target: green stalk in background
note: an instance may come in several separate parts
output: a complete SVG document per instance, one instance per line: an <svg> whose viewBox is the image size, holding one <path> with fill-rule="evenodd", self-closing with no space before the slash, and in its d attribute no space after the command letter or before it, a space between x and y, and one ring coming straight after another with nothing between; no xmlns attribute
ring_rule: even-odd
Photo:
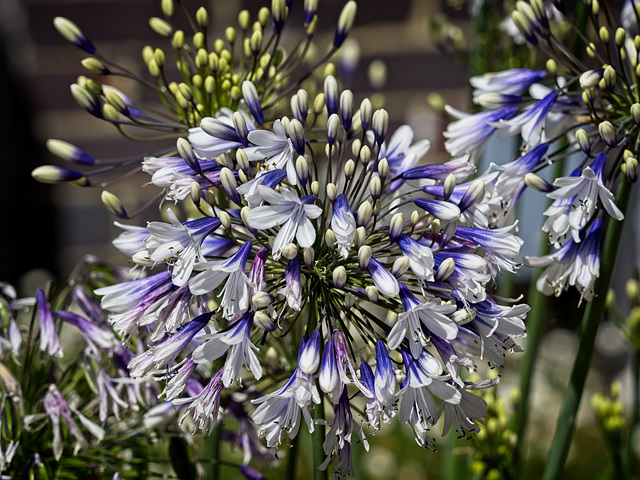
<svg viewBox="0 0 640 480"><path fill-rule="evenodd" d="M575 426L577 414L590 364L599 324L603 314L608 290L611 280L624 221L619 222L610 220L608 224L602 248L600 277L596 281L594 289L595 294L593 299L588 304L584 313L578 351L560 413L554 438L549 453L547 465L542 480L554 480L560 478L566 460ZM631 183L624 177L618 191L616 204L624 214L628 203Z"/></svg>

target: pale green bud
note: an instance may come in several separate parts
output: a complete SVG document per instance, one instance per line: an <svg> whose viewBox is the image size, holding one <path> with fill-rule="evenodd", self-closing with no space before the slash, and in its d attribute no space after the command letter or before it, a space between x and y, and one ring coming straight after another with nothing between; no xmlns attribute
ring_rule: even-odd
<svg viewBox="0 0 640 480"><path fill-rule="evenodd" d="M386 64L381 60L374 60L369 66L367 72L368 80L371 86L375 90L381 90L385 87L387 80L387 71Z"/></svg>
<svg viewBox="0 0 640 480"><path fill-rule="evenodd" d="M231 219L229 215L226 211L219 211L218 213L218 217L224 229L229 230L231 229Z"/></svg>
<svg viewBox="0 0 640 480"><path fill-rule="evenodd" d="M420 212L417 210L413 210L410 218L412 224L415 225L419 223L421 216Z"/></svg>
<svg viewBox="0 0 640 480"><path fill-rule="evenodd" d="M640 125L640 103L633 103L630 108L630 112L634 121L637 125Z"/></svg>
<svg viewBox="0 0 640 480"><path fill-rule="evenodd" d="M107 120L111 120L116 121L120 119L120 116L118 112L114 106L110 104L107 103L102 105L102 109L103 117Z"/></svg>
<svg viewBox="0 0 640 480"><path fill-rule="evenodd" d="M318 93L315 98L313 104L313 110L314 114L318 115L324 110L325 102L325 97L324 93Z"/></svg>
<svg viewBox="0 0 640 480"><path fill-rule="evenodd" d="M230 45L234 45L236 38L236 30L232 27L227 27L225 30L225 37L227 41Z"/></svg>
<svg viewBox="0 0 640 480"><path fill-rule="evenodd" d="M364 226L359 226L356 230L355 235L354 244L356 248L359 248L365 244L367 235L366 234L366 230Z"/></svg>
<svg viewBox="0 0 640 480"><path fill-rule="evenodd" d="M268 293L264 291L257 291L252 297L251 302L255 307L260 308L264 308L270 305L274 301L274 297Z"/></svg>
<svg viewBox="0 0 640 480"><path fill-rule="evenodd" d="M409 268L410 264L409 258L405 256L401 256L403 257L399 257L395 260L391 270L391 272L396 278L400 278Z"/></svg>
<svg viewBox="0 0 640 480"><path fill-rule="evenodd" d="M360 149L359 156L360 160L362 163L364 165L368 164L371 158L371 151L369 147L370 146L365 145Z"/></svg>
<svg viewBox="0 0 640 480"><path fill-rule="evenodd" d="M195 181L190 183L190 197L195 206L200 206L202 198L202 191L199 183Z"/></svg>
<svg viewBox="0 0 640 480"><path fill-rule="evenodd" d="M370 219L373 213L373 207L371 203L367 200L363 201L358 208L357 215L357 222L358 226L366 226Z"/></svg>
<svg viewBox="0 0 640 480"><path fill-rule="evenodd" d="M337 241L337 239L335 233L332 229L327 229L325 233L325 244L326 244L328 248L333 249Z"/></svg>
<svg viewBox="0 0 640 480"><path fill-rule="evenodd" d="M456 179L455 175L451 174L450 174L445 178L443 187L444 191L444 199L447 200L449 199L456 185Z"/></svg>
<svg viewBox="0 0 640 480"><path fill-rule="evenodd" d="M390 171L388 161L385 157L378 162L378 173L381 179L385 180L388 176Z"/></svg>
<svg viewBox="0 0 640 480"><path fill-rule="evenodd" d="M174 4L173 0L162 0L161 3L161 9L164 15L168 17L172 16L174 12Z"/></svg>
<svg viewBox="0 0 640 480"><path fill-rule="evenodd" d="M607 88L612 89L615 87L616 81L616 73L615 69L611 66L610 65L606 67L604 71L603 76L604 81Z"/></svg>
<svg viewBox="0 0 640 480"><path fill-rule="evenodd" d="M198 25L202 28L203 28L207 27L209 22L209 18L207 10L203 7L200 7L196 12L196 21Z"/></svg>
<svg viewBox="0 0 640 480"><path fill-rule="evenodd" d="M333 283L336 288L342 288L345 284L347 279L347 275L346 270L344 266L338 266L333 270L332 275Z"/></svg>
<svg viewBox="0 0 640 480"><path fill-rule="evenodd" d="M625 292L628 299L632 304L636 304L638 302L640 294L640 287L637 279L631 277L625 284Z"/></svg>
<svg viewBox="0 0 640 480"><path fill-rule="evenodd" d="M320 184L317 182L319 181L313 181L311 185L312 194L317 197L319 195L320 189Z"/></svg>
<svg viewBox="0 0 640 480"><path fill-rule="evenodd" d="M369 184L369 190L371 195L374 200L376 200L380 197L382 189L382 183L379 177L377 176L373 176L370 181Z"/></svg>
<svg viewBox="0 0 640 480"><path fill-rule="evenodd" d="M208 95L213 95L215 91L215 86L216 82L214 77L212 76L207 76L204 82L204 86L205 90Z"/></svg>
<svg viewBox="0 0 640 480"><path fill-rule="evenodd" d="M440 282L444 281L454 272L455 266L455 261L451 258L446 258L441 264L436 273L435 278L435 282Z"/></svg>
<svg viewBox="0 0 640 480"><path fill-rule="evenodd" d="M258 31L254 31L250 38L250 47L252 52L254 56L256 56L260 53L262 42L263 37L262 36L262 32Z"/></svg>
<svg viewBox="0 0 640 480"><path fill-rule="evenodd" d="M577 142L579 146L584 153L588 155L591 150L591 146L587 132L583 129L576 130L575 137Z"/></svg>
<svg viewBox="0 0 640 480"><path fill-rule="evenodd" d="M623 27L619 27L616 29L615 36L615 42L618 47L622 47L624 45L626 37L626 32Z"/></svg>
<svg viewBox="0 0 640 480"><path fill-rule="evenodd" d="M171 42L172 47L177 50L182 49L184 45L184 39L185 41L184 33L182 30L178 30L174 32Z"/></svg>
<svg viewBox="0 0 640 480"><path fill-rule="evenodd" d="M331 183L328 183L326 187L326 193L327 197L332 203L336 201L335 200L337 196L337 190L335 184Z"/></svg>
<svg viewBox="0 0 640 480"><path fill-rule="evenodd" d="M268 8L264 7L263 7L259 10L258 15L258 20L261 26L264 28L269 20L270 16L270 12Z"/></svg>
<svg viewBox="0 0 640 480"><path fill-rule="evenodd" d="M246 153L243 149L239 149L237 150L236 151L236 161L238 168L239 169L245 172L248 172L250 168L250 164L248 160L248 157Z"/></svg>
<svg viewBox="0 0 640 480"><path fill-rule="evenodd" d="M250 209L250 208L246 206L242 208L240 212L241 216L241 218L245 226L248 226L247 220ZM207 193L209 192L208 190Z"/></svg>
<svg viewBox="0 0 640 480"><path fill-rule="evenodd" d="M361 245L358 250L358 261L359 265L362 270L366 270L368 268L370 261L372 257L372 251L370 246L366 245Z"/></svg>
<svg viewBox="0 0 640 480"><path fill-rule="evenodd" d="M553 76L557 75L557 64L555 60L553 59L549 59L546 63L546 69L549 74Z"/></svg>
<svg viewBox="0 0 640 480"><path fill-rule="evenodd" d="M251 20L250 19L250 14L248 10L243 10L239 12L238 17L238 24L240 28L244 31L245 31L249 28Z"/></svg>
<svg viewBox="0 0 640 480"><path fill-rule="evenodd" d="M146 45L148 46L143 47L142 52L142 58L145 64L147 64L152 60L154 60L154 49L150 46Z"/></svg>
<svg viewBox="0 0 640 480"><path fill-rule="evenodd" d="M592 42L590 42L587 46L586 48L586 52L589 57L594 58L597 50L595 44Z"/></svg>
<svg viewBox="0 0 640 480"><path fill-rule="evenodd" d="M541 177L534 173L530 172L525 174L524 181L527 186L539 192L548 193L554 190L554 188L551 184Z"/></svg>
<svg viewBox="0 0 640 480"><path fill-rule="evenodd" d="M90 72L99 75L106 75L110 74L110 70L99 60L94 57L89 57L82 60L81 63L84 68Z"/></svg>
<svg viewBox="0 0 640 480"><path fill-rule="evenodd" d="M399 237L402 232L404 225L404 218L403 213L399 212L394 214L391 220L389 230L389 236L391 241L395 241Z"/></svg>
<svg viewBox="0 0 640 480"><path fill-rule="evenodd" d="M315 259L315 250L311 247L305 247L303 251L303 260L306 266L310 268L313 266Z"/></svg>
<svg viewBox="0 0 640 480"><path fill-rule="evenodd" d="M599 36L601 41L605 44L609 43L610 39L610 36L609 31L606 26L602 26L599 31Z"/></svg>
<svg viewBox="0 0 640 480"><path fill-rule="evenodd" d="M602 121L598 126L598 130L601 136L604 141L609 147L613 147L617 145L617 137L615 128L611 122L607 121Z"/></svg>
<svg viewBox="0 0 640 480"><path fill-rule="evenodd" d="M103 190L101 194L101 200L103 204L107 209L110 213L119 218L124 219L129 218L123 204L119 198L114 194L105 190Z"/></svg>
<svg viewBox="0 0 640 480"><path fill-rule="evenodd" d="M625 174L630 182L634 183L637 181L639 174L639 168L638 160L633 157L628 157L625 161Z"/></svg>
<svg viewBox="0 0 640 480"><path fill-rule="evenodd" d="M166 21L160 18L156 17L151 17L149 20L149 24L153 31L158 34L162 36L167 37L171 36L173 32L172 26Z"/></svg>
<svg viewBox="0 0 640 480"><path fill-rule="evenodd" d="M376 286L367 286L365 289L368 299L371 302L376 304L379 299L379 292Z"/></svg>
<svg viewBox="0 0 640 480"><path fill-rule="evenodd" d="M160 76L161 71L155 60L156 59L151 59L147 64L148 70L150 75L155 78Z"/></svg>
<svg viewBox="0 0 640 480"><path fill-rule="evenodd" d="M351 159L349 159L345 164L344 169L344 173L346 178L348 179L352 177L355 171L355 162Z"/></svg>
<svg viewBox="0 0 640 480"><path fill-rule="evenodd" d="M596 70L589 70L580 75L579 82L582 88L586 90L595 87L598 83L600 81L601 75L600 71Z"/></svg>

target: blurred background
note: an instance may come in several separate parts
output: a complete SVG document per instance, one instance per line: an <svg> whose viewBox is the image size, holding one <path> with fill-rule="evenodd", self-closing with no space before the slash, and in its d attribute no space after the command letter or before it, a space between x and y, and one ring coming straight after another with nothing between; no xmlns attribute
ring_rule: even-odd
<svg viewBox="0 0 640 480"><path fill-rule="evenodd" d="M144 76L146 72L140 53L145 44L168 49L168 43L148 27L149 16L160 16L158 2L151 0L0 0L0 140L3 147L0 199L2 221L0 279L22 286L24 295L31 295L44 278L65 276L88 253L122 264L128 260L111 246L111 241L120 231L100 201L100 189L82 189L68 185L40 185L29 174L39 164L59 163L45 148L46 138L63 139L100 158L143 155L151 150L149 145L125 140L109 125L88 115L72 98L68 86L80 75L89 75L79 63L87 55L62 39L52 26L53 17L63 16L75 21L106 56ZM377 97L389 112L394 128L405 122L413 127L416 139L426 138L433 142L427 160L437 162L447 159L442 134L447 120L428 103L429 95L437 92L456 108L469 109L467 79L470 73L491 70L492 64L506 61L502 54L477 56L475 65L456 53L474 28L467 2L448 0L361 0L349 50L350 56L341 60L346 85L356 93L356 101L384 90L384 97ZM531 465L524 478L538 478L577 345L578 297L569 295L549 307L540 361L536 373L528 445ZM383 430L374 441L371 454L362 456L358 445L353 449L358 478L417 480L443 477L451 467L440 455L433 455L416 446L411 431L396 424L393 429ZM567 465L567 478L610 478L607 453L586 394L580 415L578 434ZM605 391L613 378L628 382L626 347L614 327L603 325L589 391ZM192 13L202 4L208 8L214 33L236 23L239 10L247 9L254 14L265 2L258 0L185 0ZM344 0L320 0L318 45L328 44ZM145 173L113 189L133 211L154 193L136 187L149 179ZM498 392L511 412L517 380L517 357L504 371ZM149 102L154 99L134 83L107 79L133 99ZM470 463L473 456L474 443L465 441L442 446ZM296 36L302 9L302 0L295 0L288 35ZM512 296L526 291L529 273L512 279ZM539 224L524 221L522 237L533 239L539 234ZM627 256L627 270L619 275L621 286L634 267ZM132 222L142 225L155 214L151 212ZM503 2L491 2L495 12L502 12ZM543 205L538 202L536 217L540 218ZM632 239L626 248L634 252ZM448 29L444 16L454 25Z"/></svg>

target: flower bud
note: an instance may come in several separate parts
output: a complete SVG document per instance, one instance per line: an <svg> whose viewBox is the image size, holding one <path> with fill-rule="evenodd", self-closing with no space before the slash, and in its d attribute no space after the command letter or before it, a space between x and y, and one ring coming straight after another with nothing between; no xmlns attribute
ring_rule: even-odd
<svg viewBox="0 0 640 480"><path fill-rule="evenodd" d="M338 134L340 123L340 119L338 115L334 113L329 116L327 123L327 141L329 146L334 145Z"/></svg>
<svg viewBox="0 0 640 480"><path fill-rule="evenodd" d="M229 230L231 229L231 218L229 214L225 211L221 211L218 213L218 217L224 229Z"/></svg>
<svg viewBox="0 0 640 480"><path fill-rule="evenodd" d="M60 35L66 40L72 43L79 48L88 53L91 54L95 53L96 49L92 42L84 34L75 23L63 17L55 17L53 21L54 26Z"/></svg>
<svg viewBox="0 0 640 480"><path fill-rule="evenodd" d="M328 229L325 233L325 244L326 244L328 248L333 249L337 241L337 239L335 233L332 229Z"/></svg>
<svg viewBox="0 0 640 480"><path fill-rule="evenodd" d="M365 145L363 146L362 146L359 153L359 157L362 164L366 166L369 162L371 158L371 152L370 148L366 145Z"/></svg>
<svg viewBox="0 0 640 480"><path fill-rule="evenodd" d="M450 174L445 178L443 187L444 197L445 200L448 200L453 192L454 189L456 185L456 178L454 174Z"/></svg>
<svg viewBox="0 0 640 480"><path fill-rule="evenodd" d="M149 20L149 25L154 32L162 36L167 37L171 36L173 32L172 26L166 21L160 18L156 17L151 17Z"/></svg>
<svg viewBox="0 0 640 480"><path fill-rule="evenodd" d="M345 164L344 169L344 173L346 178L348 179L352 177L355 171L355 162L351 159L349 159Z"/></svg>
<svg viewBox="0 0 640 480"><path fill-rule="evenodd" d="M38 167L32 171L32 177L39 182L53 184L57 183L74 182L82 181L85 178L82 172L50 165L45 165Z"/></svg>
<svg viewBox="0 0 640 480"><path fill-rule="evenodd" d="M276 33L281 31L286 21L288 10L285 0L272 0L271 7L271 12L273 20L274 29Z"/></svg>
<svg viewBox="0 0 640 480"><path fill-rule="evenodd" d="M588 155L591 151L591 146L587 132L583 129L576 130L575 137L577 142L579 146L584 153Z"/></svg>
<svg viewBox="0 0 640 480"><path fill-rule="evenodd" d="M347 275L346 270L344 266L337 266L333 271L332 275L333 283L336 288L342 288L345 284L347 279Z"/></svg>
<svg viewBox="0 0 640 480"><path fill-rule="evenodd" d="M349 90L344 90L340 96L340 115L342 119L342 124L344 129L348 132L351 128L353 116L354 102L353 93Z"/></svg>
<svg viewBox="0 0 640 480"><path fill-rule="evenodd" d="M320 185L318 181L313 181L311 184L311 190L313 195L317 197L319 195L320 189Z"/></svg>
<svg viewBox="0 0 640 480"><path fill-rule="evenodd" d="M345 295L345 306L347 309L351 309L355 304L355 297L351 292L347 292Z"/></svg>
<svg viewBox="0 0 640 480"><path fill-rule="evenodd" d="M355 1L351 0L346 3L341 12L338 21L333 41L333 48L336 49L340 47L350 32L354 22L357 10L357 5Z"/></svg>
<svg viewBox="0 0 640 480"><path fill-rule="evenodd" d="M366 226L370 219L373 213L373 208L371 203L366 199L359 207L357 213L357 226Z"/></svg>
<svg viewBox="0 0 640 480"><path fill-rule="evenodd" d="M553 59L548 59L546 63L546 69L549 74L553 76L557 75L557 64L555 60Z"/></svg>
<svg viewBox="0 0 640 480"><path fill-rule="evenodd" d="M388 177L389 173L389 166L388 161L385 157L378 162L378 173L381 179L384 180Z"/></svg>
<svg viewBox="0 0 640 480"><path fill-rule="evenodd" d="M376 304L379 298L379 292L377 287L373 286L367 286L365 289L367 296L369 301Z"/></svg>
<svg viewBox="0 0 640 480"><path fill-rule="evenodd" d="M369 190L371 195L374 200L376 200L380 197L382 189L382 183L379 177L377 176L373 176L369 183Z"/></svg>
<svg viewBox="0 0 640 480"><path fill-rule="evenodd" d="M107 67L99 60L94 57L89 57L82 60L81 63L84 68L90 72L99 75L107 75L111 73L108 67Z"/></svg>
<svg viewBox="0 0 640 480"><path fill-rule="evenodd" d="M101 194L101 200L103 204L107 209L111 213L115 216L122 219L127 219L128 217L127 213L120 199L114 194L105 190Z"/></svg>
<svg viewBox="0 0 640 480"><path fill-rule="evenodd" d="M358 261L359 265L362 270L366 270L368 267L372 256L372 252L371 247L366 245L362 245L358 251Z"/></svg>
<svg viewBox="0 0 640 480"><path fill-rule="evenodd" d="M639 167L638 160L633 157L628 157L625 161L625 173L630 182L634 183L637 181L639 173Z"/></svg>
<svg viewBox="0 0 640 480"><path fill-rule="evenodd" d="M594 70L590 70L583 72L579 78L579 82L582 88L586 90L592 88L596 86L600 80L602 76L602 69L596 69Z"/></svg>
<svg viewBox="0 0 640 480"><path fill-rule="evenodd" d="M325 98L324 93L318 93L315 98L313 104L313 111L315 115L318 115L323 112L325 104Z"/></svg>
<svg viewBox="0 0 640 480"><path fill-rule="evenodd" d="M207 27L209 22L208 12L207 11L204 7L200 7L196 12L196 21L199 27L203 28Z"/></svg>
<svg viewBox="0 0 640 480"><path fill-rule="evenodd" d="M610 36L609 31L606 26L602 26L599 31L599 35L600 39L604 44L609 43L610 39Z"/></svg>
<svg viewBox="0 0 640 480"><path fill-rule="evenodd" d="M554 190L554 186L541 177L536 174L530 172L525 174L524 181L527 186L536 190L544 193L548 193Z"/></svg>
<svg viewBox="0 0 640 480"><path fill-rule="evenodd" d="M332 183L328 183L326 189L326 193L327 197L332 203L335 202L337 195L337 191L336 186Z"/></svg>
<svg viewBox="0 0 640 480"><path fill-rule="evenodd" d="M404 256L399 257L395 260L391 270L391 272L396 278L400 278L408 269L410 265L410 261L408 257Z"/></svg>
<svg viewBox="0 0 640 480"><path fill-rule="evenodd" d="M306 336L303 339L301 343L298 359L298 368L304 373L309 375L315 373L320 363L320 334L318 331L314 331L310 337Z"/></svg>
<svg viewBox="0 0 640 480"><path fill-rule="evenodd" d="M365 227L361 226L357 228L356 227L354 242L355 248L359 248L364 245L364 244L366 240L366 231Z"/></svg>
<svg viewBox="0 0 640 480"><path fill-rule="evenodd" d="M249 42L250 48L253 56L257 57L259 54L261 49L263 37L261 31L254 31L251 36Z"/></svg>
<svg viewBox="0 0 640 480"><path fill-rule="evenodd" d="M372 121L372 125L377 144L380 145L384 142L385 137L389 124L389 116L387 111L383 109L379 109L374 112Z"/></svg>
<svg viewBox="0 0 640 480"><path fill-rule="evenodd" d="M232 171L228 167L223 167L220 173L220 180L223 187L225 191L231 200L238 205L242 205L242 201L237 189L237 184L236 179Z"/></svg>
<svg viewBox="0 0 640 480"><path fill-rule="evenodd" d="M176 141L176 145L178 153L185 161L187 164L194 172L199 173L201 172L201 168L197 158L193 149L191 145L187 139L181 137Z"/></svg>
<svg viewBox="0 0 640 480"><path fill-rule="evenodd" d="M245 101L249 110L256 121L261 126L264 122L264 117L260 100L255 86L252 82L248 81L244 81L242 84L242 93Z"/></svg>
<svg viewBox="0 0 640 480"><path fill-rule="evenodd" d="M197 181L193 181L190 185L190 197L195 206L198 207L200 206L202 198L202 193L200 185Z"/></svg>
<svg viewBox="0 0 640 480"><path fill-rule="evenodd" d="M615 42L618 47L622 47L624 45L626 37L626 32L623 27L619 27L616 29L615 36Z"/></svg>
<svg viewBox="0 0 640 480"><path fill-rule="evenodd" d="M75 163L86 165L93 165L96 163L96 159L92 156L83 151L74 145L64 141L55 139L49 139L46 143L47 149L54 155L62 159Z"/></svg>
<svg viewBox="0 0 640 480"><path fill-rule="evenodd" d="M371 102L367 97L361 103L359 113L360 111L360 120L362 128L365 131L369 129L371 125L373 114L373 110Z"/></svg>
<svg viewBox="0 0 640 480"><path fill-rule="evenodd" d="M310 268L313 266L315 259L315 250L311 247L306 247L303 251L303 260L306 266Z"/></svg>
<svg viewBox="0 0 640 480"><path fill-rule="evenodd" d="M273 303L274 297L268 293L264 291L260 291L255 293L252 297L251 302L256 308L265 308Z"/></svg>
<svg viewBox="0 0 640 480"><path fill-rule="evenodd" d="M462 213L464 212L476 203L484 198L485 190L485 185L484 181L480 179L475 179L471 184L463 195L459 203L458 207Z"/></svg>
<svg viewBox="0 0 640 480"><path fill-rule="evenodd" d="M398 239L402 232L404 225L404 218L403 213L399 212L394 214L390 222L389 232L390 242L394 242Z"/></svg>
<svg viewBox="0 0 640 480"><path fill-rule="evenodd" d="M297 176L299 181L301 185L306 185L308 179L309 173L309 167L307 159L303 155L299 155L296 160L295 167Z"/></svg>
<svg viewBox="0 0 640 480"><path fill-rule="evenodd" d="M606 144L610 147L615 147L617 144L617 138L615 128L611 122L607 121L602 121L598 126L598 130L602 138Z"/></svg>
<svg viewBox="0 0 640 480"><path fill-rule="evenodd" d="M615 69L611 66L610 65L605 68L603 75L604 82L607 88L611 90L615 87L616 81L616 73Z"/></svg>
<svg viewBox="0 0 640 480"><path fill-rule="evenodd" d="M253 324L266 331L271 332L276 329L276 325L268 314L263 311L258 311L254 313L254 322Z"/></svg>
<svg viewBox="0 0 640 480"><path fill-rule="evenodd" d="M139 265L145 267L154 267L155 263L150 257L149 253L146 251L140 251L131 256L132 260L136 265Z"/></svg>
<svg viewBox="0 0 640 480"><path fill-rule="evenodd" d="M636 125L640 125L640 103L633 103L630 108L630 112L634 121Z"/></svg>
<svg viewBox="0 0 640 480"><path fill-rule="evenodd" d="M298 249L295 243L290 243L286 245L285 245L282 250L282 255L289 260L293 260L298 254Z"/></svg>
<svg viewBox="0 0 640 480"><path fill-rule="evenodd" d="M339 89L338 84L336 78L332 75L330 75L325 78L324 83L324 89L325 103L327 110L327 115L330 116L338 113L339 103Z"/></svg>
<svg viewBox="0 0 640 480"><path fill-rule="evenodd" d="M451 258L446 258L440 265L435 275L435 281L438 283L445 281L454 271L455 267L455 261Z"/></svg>

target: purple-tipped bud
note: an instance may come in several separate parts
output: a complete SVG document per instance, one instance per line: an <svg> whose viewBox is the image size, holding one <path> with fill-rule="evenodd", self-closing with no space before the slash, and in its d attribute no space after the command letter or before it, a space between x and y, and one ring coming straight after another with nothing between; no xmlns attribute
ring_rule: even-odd
<svg viewBox="0 0 640 480"><path fill-rule="evenodd" d="M177 150L179 155L184 159L187 164L194 172L199 174L202 170L200 164L190 143L184 138L179 138L176 143Z"/></svg>
<svg viewBox="0 0 640 480"><path fill-rule="evenodd" d="M333 41L333 46L335 50L340 47L350 32L354 22L357 10L357 5L355 1L351 0L345 4L340 14Z"/></svg>
<svg viewBox="0 0 640 480"><path fill-rule="evenodd" d="M248 81L244 81L242 84L242 93L248 108L254 118L259 125L262 125L264 122L264 117L260 100L255 86L252 82Z"/></svg>
<svg viewBox="0 0 640 480"><path fill-rule="evenodd" d="M339 130L340 122L339 116L333 112L330 116L327 122L327 143L331 146L335 144L337 136Z"/></svg>
<svg viewBox="0 0 640 480"><path fill-rule="evenodd" d="M96 163L96 159L92 156L83 151L74 145L64 141L55 139L49 139L46 143L47 149L54 155L65 160L84 165L93 165Z"/></svg>
<svg viewBox="0 0 640 480"><path fill-rule="evenodd" d="M325 102L327 110L327 115L330 116L338 113L339 105L339 89L337 81L335 77L330 75L325 78L324 85Z"/></svg>
<svg viewBox="0 0 640 480"><path fill-rule="evenodd" d="M304 0L304 24L305 26L310 24L316 14L318 4L318 0Z"/></svg>
<svg viewBox="0 0 640 480"><path fill-rule="evenodd" d="M396 381L394 369L386 346L381 340L376 343L376 358L375 389L375 394L378 399L390 399L395 395L396 385Z"/></svg>
<svg viewBox="0 0 640 480"><path fill-rule="evenodd" d="M319 331L315 331L309 336L305 335L301 341L298 359L298 367L304 374L312 374L316 372L320 363L320 345L321 337Z"/></svg>
<svg viewBox="0 0 640 480"><path fill-rule="evenodd" d="M344 90L340 96L340 116L342 119L342 124L346 132L350 130L352 123L354 105L354 101L353 94L350 90Z"/></svg>
<svg viewBox="0 0 640 480"><path fill-rule="evenodd" d="M84 179L84 175L82 172L51 165L45 165L36 168L32 172L32 177L40 182L53 184L57 183L76 182Z"/></svg>
<svg viewBox="0 0 640 480"><path fill-rule="evenodd" d="M375 136L377 145L380 145L384 142L385 136L387 132L389 124L389 115L387 111L383 109L379 109L374 112L372 120L372 126Z"/></svg>
<svg viewBox="0 0 640 480"><path fill-rule="evenodd" d="M324 347L321 366L319 374L319 385L322 391L329 393L335 390L338 385L340 378L337 366L333 341L327 341Z"/></svg>
<svg viewBox="0 0 640 480"><path fill-rule="evenodd" d="M294 118L288 123L287 128L287 135L291 140L293 144L294 148L299 155L303 155L305 151L305 145L306 141L304 133L304 129L302 123Z"/></svg>
<svg viewBox="0 0 640 480"><path fill-rule="evenodd" d="M84 34L75 23L63 17L55 17L53 22L54 26L61 36L75 45L82 50L90 54L95 53L96 49L92 42Z"/></svg>

